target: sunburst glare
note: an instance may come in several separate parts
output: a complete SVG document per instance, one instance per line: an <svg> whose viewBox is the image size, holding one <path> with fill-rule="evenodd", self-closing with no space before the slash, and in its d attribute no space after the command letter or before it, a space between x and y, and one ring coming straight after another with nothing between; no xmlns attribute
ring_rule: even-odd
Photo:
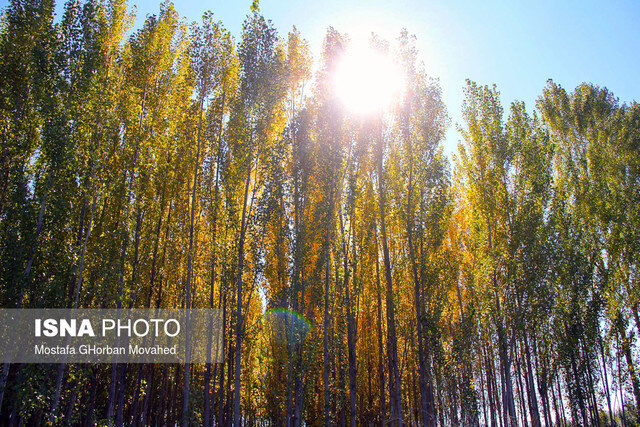
<svg viewBox="0 0 640 427"><path fill-rule="evenodd" d="M404 87L404 77L401 69L393 60L391 56L376 50L366 43L351 45L343 55L335 71L333 78L334 88L337 95L348 109L356 114L366 115L382 111L391 105L394 100L401 95Z"/></svg>

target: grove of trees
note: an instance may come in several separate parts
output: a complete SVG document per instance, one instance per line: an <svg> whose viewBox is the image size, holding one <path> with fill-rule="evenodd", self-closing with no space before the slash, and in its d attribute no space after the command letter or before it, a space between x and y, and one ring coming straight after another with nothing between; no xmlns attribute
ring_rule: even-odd
<svg viewBox="0 0 640 427"><path fill-rule="evenodd" d="M125 0L68 0L62 17L54 19L54 0L10 0L0 24L0 308L219 308L223 317L224 361L213 364L6 364L0 371L0 425L385 425L464 426L640 425L639 335L640 331L640 104L621 104L609 90L586 82L569 91L550 80L532 109L516 101L504 111L497 88L467 81L458 152L449 157L442 147L450 122L437 80L426 74L412 36L403 31L396 40L371 39L372 46L394 58L405 75L405 89L385 114L359 116L347 110L333 91L332 74L350 42L348 36L329 27L315 67L306 41L294 27L287 35L279 34L254 1L237 40L211 12L188 26L171 3L165 3L137 29Z"/></svg>

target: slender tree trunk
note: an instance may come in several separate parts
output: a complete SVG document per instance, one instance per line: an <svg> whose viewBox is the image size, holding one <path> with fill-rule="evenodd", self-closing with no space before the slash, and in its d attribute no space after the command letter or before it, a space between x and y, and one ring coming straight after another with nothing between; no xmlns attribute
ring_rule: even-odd
<svg viewBox="0 0 640 427"><path fill-rule="evenodd" d="M555 393L554 383L552 379L550 382L550 389L552 397L555 416L554 423L556 425L562 425L560 411L558 405L558 400Z"/></svg>
<svg viewBox="0 0 640 427"><path fill-rule="evenodd" d="M531 422L534 427L541 427L541 422L539 414L539 407L536 392L531 358L531 354L527 332L525 329L524 336L524 346L526 362L527 388L530 399L530 404Z"/></svg>
<svg viewBox="0 0 640 427"><path fill-rule="evenodd" d="M533 348L533 358L538 386L538 390L542 399L543 409L545 421L545 427L548 427L552 425L551 410L548 393L549 389L549 380L547 370L541 373L539 365L540 356L538 352L538 346L535 334L534 334L532 342Z"/></svg>
<svg viewBox="0 0 640 427"><path fill-rule="evenodd" d="M80 260L76 274L76 282L74 292L74 298L72 308L75 310L78 306L80 290L82 285L82 280L84 269L84 264L87 244L92 228L93 215L97 199L96 195L94 195L91 207L90 217L86 233L84 237ZM56 379L54 395L50 409L50 420L52 421L55 416L59 402L64 372L64 364L60 363L58 367ZM79 230L82 231L82 223Z"/></svg>
<svg viewBox="0 0 640 427"><path fill-rule="evenodd" d="M163 222L162 218L165 207L165 201L166 181L163 182L160 205L160 213L156 229L156 233L153 252L150 279L149 294L147 303L147 307L151 309L156 282L157 271L163 268L166 260L167 242L169 233L172 210L172 205L169 204L166 220L166 225L164 235L164 243L160 260L160 266L157 265L157 261L161 231ZM147 372L146 391L143 403L142 417L141 424L145 426L145 419L152 419L158 420L158 417L152 418L150 414L147 417L147 410L149 407L149 401L151 397L152 385L155 368L155 365L151 364L150 368ZM160 309L162 298L162 274L158 280L159 287L156 294L156 300L155 305L156 309ZM171 163L171 154L168 155L167 163ZM164 374L163 370L163 381L165 381ZM155 405L152 403L151 408ZM164 382L162 388L164 389Z"/></svg>
<svg viewBox="0 0 640 427"><path fill-rule="evenodd" d="M204 96L201 96L199 107L199 116L197 136L197 150L193 176L193 183L191 199L190 226L187 267L186 294L185 307L187 311L187 324L189 316L188 312L191 308L192 278L192 272L194 237L195 213L198 172L200 168L201 138L202 119L203 113ZM182 418L182 426L187 427L189 423L189 385L190 369L189 356L190 339L187 333L186 342L186 360L184 365L183 378L183 395Z"/></svg>
<svg viewBox="0 0 640 427"><path fill-rule="evenodd" d="M124 225L124 229L122 233L122 240L117 285L118 290L117 307L119 311L122 307L122 300L124 292L124 280L126 255L129 242L129 232L128 228L129 206L131 200L132 192L135 180L135 174L138 158L140 142L140 136L145 109L147 89L145 84L143 95L142 106L139 119L138 132L138 138L136 138L131 168L123 170L123 180L126 184L126 194L124 204L125 216ZM114 363L112 367L110 390L108 399L107 418L113 418L116 401L116 375L120 369L119 363ZM118 400L122 399L124 402L123 396L118 396ZM122 371L126 371L126 368L122 367Z"/></svg>
<svg viewBox="0 0 640 427"><path fill-rule="evenodd" d="M168 403L167 425L173 425L177 424L177 398L179 382L178 378L179 374L179 369L176 369L175 372L170 373L171 378L169 380Z"/></svg>
<svg viewBox="0 0 640 427"><path fill-rule="evenodd" d="M395 324L392 272L388 243L386 227L386 190L384 185L383 154L383 138L380 133L380 138L377 157L377 164L379 195L378 202L383 254L383 258L385 267L387 314L388 356L390 383L391 411L392 423L399 425L403 425L403 416L400 378L398 370L397 340Z"/></svg>
<svg viewBox="0 0 640 427"><path fill-rule="evenodd" d="M640 382L632 356L630 343L623 326L624 323L621 319L621 314L618 314L618 332L620 339L621 349L627 363L632 385L633 392L636 403L636 408L640 408ZM637 411L636 419L636 423L640 424L640 411Z"/></svg>
<svg viewBox="0 0 640 427"><path fill-rule="evenodd" d="M330 413L330 402L329 379L329 307L330 260L330 252L327 247L326 251L324 289L324 305L323 328L323 378L324 400L324 422L325 426L329 426L331 424Z"/></svg>
<svg viewBox="0 0 640 427"><path fill-rule="evenodd" d="M562 389L559 376L560 375L556 376L556 382L558 393L558 397L560 404L560 412L562 419L562 424L566 426L567 425L566 416L566 412L564 404L564 401L562 393Z"/></svg>
<svg viewBox="0 0 640 427"><path fill-rule="evenodd" d="M592 416L592 425L600 427L601 425L599 414L599 410L596 398L595 389L592 372L591 373L590 363L588 363L587 369L587 378L589 390L589 394L590 412ZM585 346L584 340L580 340L582 341L582 357L588 361L590 360L590 355L589 355Z"/></svg>
<svg viewBox="0 0 640 427"><path fill-rule="evenodd" d="M44 193L41 201L36 225L36 229L32 244L30 248L25 269L23 276L16 308L21 308L23 304L24 295L30 281L31 270L39 245L39 238L44 227L44 217L53 171L49 169L45 183ZM0 389L4 390L4 384L2 384ZM0 398L0 405L2 402Z"/></svg>
<svg viewBox="0 0 640 427"><path fill-rule="evenodd" d="M443 396L444 392L443 387L439 387L437 390L437 394L438 404L439 407L444 407L443 400ZM446 413L447 412L443 410L438 413L439 422L441 426L445 426L446 424L445 419ZM439 384L444 384L444 380L443 382L442 377L439 373L436 373L437 379L436 377L436 382Z"/></svg>
<svg viewBox="0 0 640 427"><path fill-rule="evenodd" d="M450 386L449 389L449 398L451 403L449 409L450 415L451 425L460 425L460 422L458 418L458 410L457 388ZM454 381L451 382L454 383Z"/></svg>
<svg viewBox="0 0 640 427"><path fill-rule="evenodd" d="M156 413L155 420L155 425L165 425L167 418L167 398L166 400L167 392L167 387L169 371L169 365L165 365L162 374L162 378L160 390L161 390L161 394L160 398L159 409Z"/></svg>
<svg viewBox="0 0 640 427"><path fill-rule="evenodd" d="M94 425L94 417L95 405L97 396L98 382L97 374L96 372L97 368L95 366L91 368L91 374L90 391L89 402L87 411L86 416L86 422L85 426L88 427Z"/></svg>
<svg viewBox="0 0 640 427"><path fill-rule="evenodd" d="M78 390L78 381L76 377L69 386L71 388L71 392L65 413L65 423L70 426L72 418L77 398Z"/></svg>
<svg viewBox="0 0 640 427"><path fill-rule="evenodd" d="M413 189L413 162L412 145L409 140L409 176L407 206L407 221L406 228L410 259L414 283L414 306L416 311L419 373L420 403L420 407L422 423L425 427L432 427L435 423L436 418L433 393L430 384L430 373L426 362L429 358L429 348L424 344L423 320L425 316L422 299L422 289L423 285L419 276L413 239L414 208L412 203Z"/></svg>
<svg viewBox="0 0 640 427"><path fill-rule="evenodd" d="M621 348L620 343L619 336L620 335L616 334L617 346L617 350L616 354L618 375L620 400L621 404L622 420L621 424L624 427L626 423L626 417L625 404L623 392L623 382L621 366L620 359Z"/></svg>
<svg viewBox="0 0 640 427"><path fill-rule="evenodd" d="M527 414L526 404L524 394L525 393L524 388L522 381L522 377L521 362L519 356L518 358L516 352L516 370L516 381L517 393L519 398L521 418L521 423L523 426L527 424L526 420Z"/></svg>
<svg viewBox="0 0 640 427"><path fill-rule="evenodd" d="M294 364L293 357L289 356L287 363L287 378L286 393L285 422L286 427L292 427L293 425L294 414L293 412L294 386L293 381L294 383ZM284 327L285 331L289 330L290 326L290 322L288 317L285 317L284 322ZM286 344L287 353L290 355L292 351L291 349L291 345L288 341Z"/></svg>
<svg viewBox="0 0 640 427"><path fill-rule="evenodd" d="M338 393L339 399L338 422L341 427L346 427L346 401L345 397L346 383L346 377L344 367L345 366L344 359L344 352L343 345L337 346L338 358L338 376L339 374L338 383L340 392ZM339 342L344 343L344 334L341 330L339 333ZM340 305L343 307L345 306L342 304Z"/></svg>
<svg viewBox="0 0 640 427"><path fill-rule="evenodd" d="M106 418L110 420L113 418L115 409L115 400L117 380L118 364L112 364L110 378L109 387L108 404L106 414Z"/></svg>
<svg viewBox="0 0 640 427"><path fill-rule="evenodd" d="M382 325L382 308L381 287L379 261L379 254L377 244L377 238L376 241L376 272L377 294L377 308L378 320L377 324L378 344L378 368L379 382L380 416L379 420L380 422L380 426L384 425L386 413L385 384L384 361L384 349Z"/></svg>
<svg viewBox="0 0 640 427"><path fill-rule="evenodd" d="M155 364L150 364L146 366L145 373L145 379L146 377L145 386L145 392L139 416L136 420L139 420L139 425L143 426L147 425L146 419L151 419L148 414L149 408L149 403L153 389L155 368ZM134 411L134 416L136 415Z"/></svg>
<svg viewBox="0 0 640 427"><path fill-rule="evenodd" d="M224 381L225 375L224 376L226 358L223 356L220 368L219 393L218 394L218 425L223 425L224 417L225 387ZM225 290L223 293L224 285L221 281L222 309L223 314L222 329L222 341L221 345L224 352L226 338L227 308L226 296L227 294Z"/></svg>
<svg viewBox="0 0 640 427"><path fill-rule="evenodd" d="M497 427L498 424L496 418L496 402L494 399L494 388L493 390L494 382L493 378L494 372L494 367L491 355L486 353L485 358L485 362L487 382L487 391L490 409L491 427Z"/></svg>
<svg viewBox="0 0 640 427"><path fill-rule="evenodd" d="M212 237L211 247L212 247L210 288L209 303L210 308L213 308L214 300L215 272L217 263L216 262L217 224L218 210L219 180L221 163L222 139L223 119L225 108L226 91L223 91L222 98L222 104L220 118L220 127L217 140L218 148L216 156L216 167L213 202ZM210 426L213 419L211 415L211 406L213 393L210 392L211 386L211 363L207 363L205 375L204 400L204 424L206 427ZM208 354L211 354L211 340L209 337L208 348ZM215 368L213 376L215 379ZM216 356L218 352L216 347Z"/></svg>
<svg viewBox="0 0 640 427"><path fill-rule="evenodd" d="M242 275L244 264L244 248L247 224L247 209L250 183L252 172L252 159L249 158L244 192L240 236L238 244L238 268L237 277L236 326L235 371L234 410L234 426L239 427L241 422L240 415L240 398L241 376L241 355L242 333L243 320L242 313Z"/></svg>
<svg viewBox="0 0 640 427"><path fill-rule="evenodd" d="M80 260L77 272L77 276L75 289L74 296L73 307L74 309L78 307L80 290L82 286L82 281L84 270L85 257L87 244L91 233L94 213L97 200L97 196L94 194L92 203L91 208L90 216L82 247Z"/></svg>
<svg viewBox="0 0 640 427"><path fill-rule="evenodd" d="M604 348L602 337L599 330L598 333L598 344L602 361L603 372L602 373L602 378L607 404L609 419L609 424L612 425L614 421L612 408L608 376L607 367Z"/></svg>
<svg viewBox="0 0 640 427"><path fill-rule="evenodd" d="M487 413L487 403L485 397L485 391L488 385L485 379L485 375L482 368L482 359L479 364L480 388L481 399L483 419L485 425L489 425L489 421Z"/></svg>
<svg viewBox="0 0 640 427"><path fill-rule="evenodd" d="M498 346L501 370L501 385L503 392L503 415L505 427L511 427L517 424L511 374L511 364L508 347L503 314L502 312L495 267L492 273L492 284L494 296L494 302L496 313L496 326L498 338ZM492 227L491 220L487 217L488 245L489 253L493 255L493 250Z"/></svg>
<svg viewBox="0 0 640 427"><path fill-rule="evenodd" d="M139 419L140 414L139 410L140 406L140 389L142 384L143 370L144 364L138 364L137 368L135 385L133 398L132 402L133 406L131 409L131 425L138 425L140 418Z"/></svg>
<svg viewBox="0 0 640 427"><path fill-rule="evenodd" d="M224 416L222 425L230 425L233 421L233 400L234 395L231 388L234 382L235 362L236 347L235 346L236 342L229 337L229 358L227 376L227 382L226 399L224 411ZM234 313L233 327L235 328L235 324L237 320ZM231 305L232 307L235 301L232 301Z"/></svg>
<svg viewBox="0 0 640 427"><path fill-rule="evenodd" d="M117 427L122 427L124 424L124 410L126 387L126 377L128 366L127 364L122 364L119 371L118 380L118 391L117 404L116 419L115 423Z"/></svg>
<svg viewBox="0 0 640 427"><path fill-rule="evenodd" d="M576 396L578 407L583 424L586 425L588 424L587 416L587 412L585 406L584 397L582 391L580 373L579 375L576 357L575 353L577 349L573 348L571 351L570 357L571 373L575 382L576 386L575 388L576 392ZM572 414L574 421L577 420L578 414L574 413ZM566 333L568 334L570 330L566 328ZM571 408L575 411L574 405L571 405ZM569 395L571 397L571 391Z"/></svg>
<svg viewBox="0 0 640 427"><path fill-rule="evenodd" d="M538 353L538 345L535 333L532 339L533 356L532 354L535 373L535 378L537 382L537 391L542 399L544 422L545 427L552 425L551 418L551 406L549 400L549 377L547 368L542 373L539 366L540 356Z"/></svg>
<svg viewBox="0 0 640 427"><path fill-rule="evenodd" d="M208 417L205 421L206 424L210 426L214 425L215 417L216 419L215 410L215 405L216 401L215 394L215 385L218 372L218 368L221 363L215 363L213 371L209 380L210 381L209 388L205 393L205 403L208 407ZM224 324L220 324L221 331L218 331L222 342L219 340L216 341L215 353L217 360L216 362L221 362L220 358L221 348L224 349ZM220 282L217 308L221 311L222 305L222 284Z"/></svg>
<svg viewBox="0 0 640 427"><path fill-rule="evenodd" d="M126 388L126 376L128 368L126 364L119 365L117 362L114 366L118 371L117 387L112 390L118 394L110 397L116 397L109 400L112 402L115 400L117 402L115 423L117 427L121 427L124 422L124 408ZM126 231L123 240L121 254L119 278L119 291L117 305L119 311L122 307L122 300L124 292L124 273L127 249L128 247L128 234ZM135 251L132 272L132 285L135 286L137 268L138 256L139 239L141 224L141 213L136 214L136 226L134 235L134 243ZM110 405L111 412L113 415L113 407ZM129 308L131 308L132 300Z"/></svg>
<svg viewBox="0 0 640 427"><path fill-rule="evenodd" d="M298 343L296 343L296 354L294 376L294 391L295 399L294 414L297 425L302 425L303 395L304 371L303 363L304 347L304 340L302 340ZM294 300L296 300L295 307L295 311L299 312L303 317L305 313L305 294L304 277L301 273L302 267L301 265L303 258L299 253L297 259L300 260L297 267L294 267L296 271L294 275L295 283L300 283L300 303L297 302L297 293ZM303 246L304 233L303 231L300 235L299 241Z"/></svg>
<svg viewBox="0 0 640 427"><path fill-rule="evenodd" d="M56 379L54 391L54 395L52 401L50 409L49 416L50 421L53 421L55 418L55 413L59 404L60 396L62 390L62 386L66 364L60 362L57 366L56 375Z"/></svg>
<svg viewBox="0 0 640 427"><path fill-rule="evenodd" d="M348 262L348 254L346 250L348 243L343 245L345 248L344 271L345 269L344 282L347 311L347 332L348 350L349 372L349 385L350 407L350 419L352 427L356 427L356 399L357 397L356 382L357 369L356 364L356 351L355 347L356 343L356 334L352 311L351 310L351 298L349 286L349 278L350 278Z"/></svg>
<svg viewBox="0 0 640 427"><path fill-rule="evenodd" d="M303 422L302 416L303 402L303 387L304 373L302 370L302 343L296 343L296 351L297 369L295 370L294 387L294 395L295 399L294 406L294 418L296 427L302 426Z"/></svg>
<svg viewBox="0 0 640 427"><path fill-rule="evenodd" d="M324 232L325 233L324 252L324 305L323 328L323 376L324 398L324 422L325 426L331 425L330 408L329 371L330 371L329 358L329 337L330 321L329 308L330 296L329 298L330 286L331 258L331 234L333 214L333 185L330 191L327 210L328 210L328 217Z"/></svg>

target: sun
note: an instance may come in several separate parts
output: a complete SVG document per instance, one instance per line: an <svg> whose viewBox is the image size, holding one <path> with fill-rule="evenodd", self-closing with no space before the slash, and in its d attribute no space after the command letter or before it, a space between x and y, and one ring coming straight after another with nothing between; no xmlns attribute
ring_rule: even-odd
<svg viewBox="0 0 640 427"><path fill-rule="evenodd" d="M333 78L334 88L337 95L348 109L355 114L366 115L381 112L390 106L394 100L401 96L404 85L404 76L399 66L395 63L390 55L379 52L366 43L353 45L344 53L337 66Z"/></svg>

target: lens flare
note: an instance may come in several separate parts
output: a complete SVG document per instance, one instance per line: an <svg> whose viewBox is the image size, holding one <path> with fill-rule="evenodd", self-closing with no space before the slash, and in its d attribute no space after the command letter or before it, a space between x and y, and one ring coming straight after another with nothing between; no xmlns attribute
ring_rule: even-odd
<svg viewBox="0 0 640 427"><path fill-rule="evenodd" d="M301 315L295 311L279 308L281 309L273 309L266 312L263 317L265 322L274 338L280 343L290 345L302 342L310 331L311 327L308 321Z"/></svg>
<svg viewBox="0 0 640 427"><path fill-rule="evenodd" d="M382 53L365 44L352 46L346 51L338 64L333 77L334 88L337 95L342 101L346 108L357 114L366 115L382 111L389 106L401 95L404 84L403 74L399 66L392 60L391 56Z"/></svg>

